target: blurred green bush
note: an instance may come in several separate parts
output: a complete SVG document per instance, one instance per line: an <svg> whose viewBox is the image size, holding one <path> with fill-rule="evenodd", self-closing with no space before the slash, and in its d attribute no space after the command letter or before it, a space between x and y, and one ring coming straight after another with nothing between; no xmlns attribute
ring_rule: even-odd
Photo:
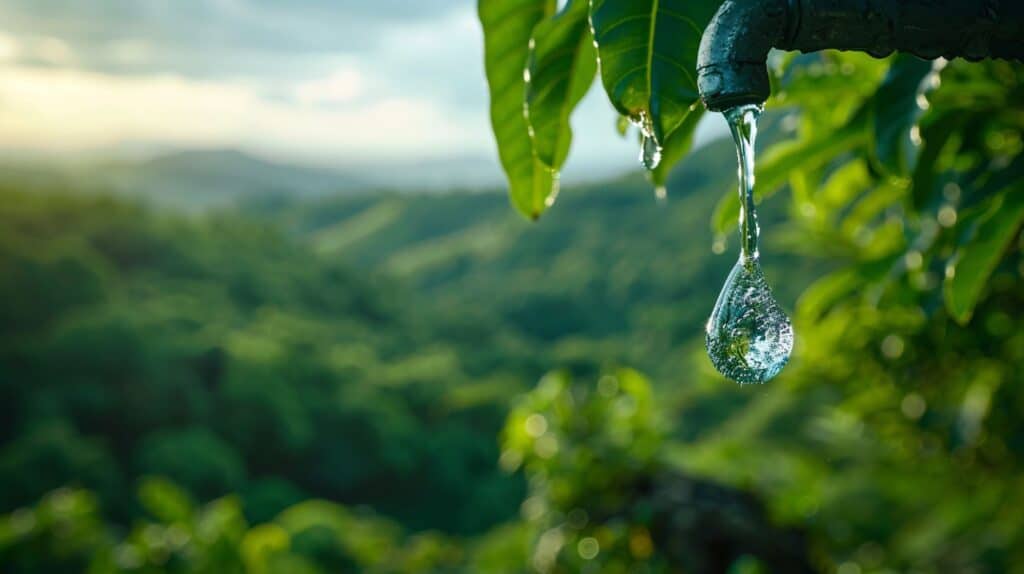
<svg viewBox="0 0 1024 574"><path fill-rule="evenodd" d="M901 61L828 53L778 61L770 122L778 140L761 161L765 207L766 269L785 301L794 301L798 348L781 378L762 388L740 388L715 376L701 350L698 331L732 256L712 256L701 236L715 193L731 187L731 149L711 144L668 182L672 199L663 209L638 194L640 178L596 185L570 196L535 231L520 228L501 198L477 195L350 198L189 219L106 199L2 191L0 214L0 567L5 573L118 572L862 572L1015 572L1024 561L1020 484L1023 457L1024 243L1020 233L1024 111L1020 65L951 63L937 71ZM717 252L731 241L730 198L719 208ZM371 233L345 234L384 206L388 219ZM891 87L916 76L919 88L910 102L895 98ZM652 373L653 385L621 363Z"/></svg>

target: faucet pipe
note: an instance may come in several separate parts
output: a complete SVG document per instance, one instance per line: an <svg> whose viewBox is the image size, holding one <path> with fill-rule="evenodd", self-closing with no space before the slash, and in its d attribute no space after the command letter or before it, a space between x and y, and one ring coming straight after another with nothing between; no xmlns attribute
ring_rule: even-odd
<svg viewBox="0 0 1024 574"><path fill-rule="evenodd" d="M712 111L722 111L738 105L763 103L771 95L766 60L772 48L810 52L829 49L866 52L880 59L896 51L910 53L925 59L961 57L971 61L994 58L1024 61L1024 0L725 0L703 33L698 58L698 87L705 106Z"/></svg>

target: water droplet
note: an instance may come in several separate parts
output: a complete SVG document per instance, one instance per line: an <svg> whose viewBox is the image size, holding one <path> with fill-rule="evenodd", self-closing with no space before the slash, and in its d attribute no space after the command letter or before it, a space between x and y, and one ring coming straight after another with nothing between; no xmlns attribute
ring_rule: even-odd
<svg viewBox="0 0 1024 574"><path fill-rule="evenodd" d="M642 111L628 119L639 128L641 136L641 141L640 162L647 170L654 170L660 163L662 156L662 146L655 135L652 118Z"/></svg>
<svg viewBox="0 0 1024 574"><path fill-rule="evenodd" d="M739 383L763 383L777 375L787 362L793 346L793 330L790 321L773 296L757 259L747 258L737 262L726 281L707 325L706 334L706 347L713 364L720 373Z"/></svg>
<svg viewBox="0 0 1024 574"><path fill-rule="evenodd" d="M653 170L657 168L660 163L662 155L662 149L654 137L646 135L642 135L642 141L640 161L646 169Z"/></svg>
<svg viewBox="0 0 1024 574"><path fill-rule="evenodd" d="M761 269L758 249L759 231L753 194L754 178L754 144L756 137L756 120L760 112L759 106L740 106L725 113L736 143L739 163L739 173L741 254L738 261L728 276L706 327L706 347L712 363L722 374L739 383L763 383L777 375L788 361L794 342L791 322L774 297Z"/></svg>

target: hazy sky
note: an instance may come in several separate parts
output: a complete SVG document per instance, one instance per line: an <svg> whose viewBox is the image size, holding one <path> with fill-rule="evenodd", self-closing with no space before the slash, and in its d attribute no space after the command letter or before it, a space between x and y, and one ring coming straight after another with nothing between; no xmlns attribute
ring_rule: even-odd
<svg viewBox="0 0 1024 574"><path fill-rule="evenodd" d="M482 40L473 0L4 0L0 5L0 148L60 152L145 149L152 145L182 147L235 147L288 159L339 165L368 162L460 157L495 158L488 120L486 87L482 69ZM636 145L614 136L612 111L596 85L575 118L577 133L573 164L579 171L595 166L633 166Z"/></svg>

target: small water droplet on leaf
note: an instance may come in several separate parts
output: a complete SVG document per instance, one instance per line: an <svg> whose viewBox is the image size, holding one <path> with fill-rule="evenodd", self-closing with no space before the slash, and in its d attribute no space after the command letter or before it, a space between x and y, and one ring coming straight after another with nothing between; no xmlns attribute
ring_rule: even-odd
<svg viewBox="0 0 1024 574"><path fill-rule="evenodd" d="M643 135L642 139L641 154L640 161L647 170L653 170L657 168L660 163L662 155L662 149L655 138L652 136Z"/></svg>

